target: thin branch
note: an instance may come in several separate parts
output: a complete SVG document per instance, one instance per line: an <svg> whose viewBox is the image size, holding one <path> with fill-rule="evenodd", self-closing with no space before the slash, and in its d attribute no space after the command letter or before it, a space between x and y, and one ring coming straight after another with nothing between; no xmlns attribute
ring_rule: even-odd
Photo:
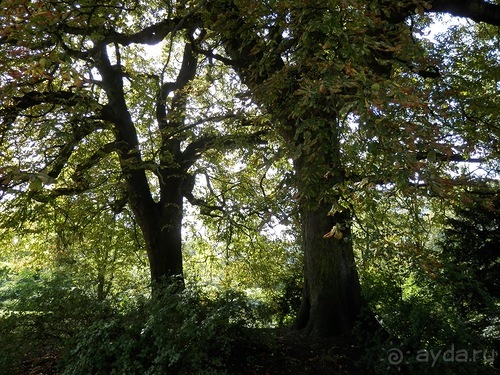
<svg viewBox="0 0 500 375"><path fill-rule="evenodd" d="M207 122L220 122L228 119L237 118L238 116L237 114L231 113L230 114L222 115L211 116L201 119L190 124L176 129L172 132L168 132L166 135L170 137L172 137L178 135L187 130L189 130Z"/></svg>
<svg viewBox="0 0 500 375"><path fill-rule="evenodd" d="M47 173L51 178L57 178L73 153L74 149L81 140L93 132L98 128L98 123L84 123L80 126L76 126L73 132L73 139L67 142L62 146L60 151L50 164L50 168L46 165Z"/></svg>
<svg viewBox="0 0 500 375"><path fill-rule="evenodd" d="M98 150L88 159L83 163L79 164L76 168L75 171L71 177L74 181L78 182L82 182L83 173L87 171L94 166L101 160L106 156L113 152L118 150L118 144L115 142L110 142L103 146Z"/></svg>
<svg viewBox="0 0 500 375"><path fill-rule="evenodd" d="M224 136L222 135L209 135L199 138L188 145L182 153L182 167L186 170L193 165L202 153L210 149L218 148L216 149L228 150L236 147L240 147L245 144L266 144L267 142L261 137L267 133L265 130L249 134L233 134Z"/></svg>
<svg viewBox="0 0 500 375"><path fill-rule="evenodd" d="M458 154L447 155L439 152L434 152L433 157L436 161L455 162L479 163L484 163L489 159L483 158L469 158L462 155ZM429 153L422 151L416 154L416 160L424 160L429 158Z"/></svg>

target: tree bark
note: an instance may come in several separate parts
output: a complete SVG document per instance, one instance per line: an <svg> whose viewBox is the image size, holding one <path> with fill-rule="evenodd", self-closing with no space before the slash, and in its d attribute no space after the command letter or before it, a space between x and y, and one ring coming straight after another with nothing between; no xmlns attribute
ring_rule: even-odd
<svg viewBox="0 0 500 375"><path fill-rule="evenodd" d="M182 241L182 224L183 198L181 190L181 184L172 181L170 184L175 186L169 186L170 193L166 201L162 201L155 206L155 213L152 218L141 226L145 241L150 267L152 283L156 284L171 280L178 282L183 285Z"/></svg>
<svg viewBox="0 0 500 375"><path fill-rule="evenodd" d="M360 285L355 263L350 232L347 226L343 231L343 239L325 238L320 234L329 232L334 223L333 218L327 216L330 206L323 204L315 209L306 209L302 211L302 243L304 254L304 287L302 301L296 323L296 328L304 328L307 333L316 336L325 336L350 335L359 317L363 304Z"/></svg>
<svg viewBox="0 0 500 375"><path fill-rule="evenodd" d="M298 182L302 248L304 256L304 283L302 300L295 324L297 329L304 329L306 333L315 336L336 336L341 335L350 336L363 308L366 304L363 298L355 261L350 225L350 212L346 209L331 216L332 202L327 201L313 191L321 192L303 185L308 178L311 168L318 168L308 162L309 158L305 156L294 162ZM328 171L337 176L342 176L343 172L338 165L336 170ZM323 184L323 181L312 180L316 185ZM334 225L336 229L335 235L331 232Z"/></svg>

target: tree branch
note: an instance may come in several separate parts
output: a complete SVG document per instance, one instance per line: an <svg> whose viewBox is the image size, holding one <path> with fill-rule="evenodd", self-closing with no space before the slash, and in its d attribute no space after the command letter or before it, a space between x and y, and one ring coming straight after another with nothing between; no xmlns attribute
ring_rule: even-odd
<svg viewBox="0 0 500 375"><path fill-rule="evenodd" d="M433 0L431 3L432 7L427 12L440 12L449 13L454 16L465 17L477 22L484 22L493 25L500 26L500 6L483 0Z"/></svg>
<svg viewBox="0 0 500 375"><path fill-rule="evenodd" d="M76 168L75 171L71 177L75 182L81 182L83 178L83 173L88 170L93 166L97 164L102 158L111 153L118 150L118 146L116 142L111 142L104 145L98 150L88 159L83 163L79 164Z"/></svg>
<svg viewBox="0 0 500 375"><path fill-rule="evenodd" d="M120 161L120 165L125 178L129 200L132 210L144 220L150 220L149 214L154 210L155 205L144 169L139 167L142 163L142 158L139 145L139 138L125 98L124 86L120 69L112 65L108 56L106 48L102 47L100 51L95 56L95 66L102 78L102 86L107 95L108 103L101 112L101 116L112 123L116 141L117 149L117 153Z"/></svg>
<svg viewBox="0 0 500 375"><path fill-rule="evenodd" d="M90 98L71 91L31 91L26 93L20 97L14 97L10 100L14 103L10 106L6 106L0 110L0 117L4 118L3 124L13 123L22 111L42 104L50 104L71 107L84 104L91 104L95 106L99 112L102 112L103 108L100 104L94 101ZM102 119L99 115L95 119ZM82 129L85 127L80 127L78 128Z"/></svg>
<svg viewBox="0 0 500 375"><path fill-rule="evenodd" d="M431 157L437 161L450 162L456 162L479 163L483 163L488 160L485 158L468 158L458 154L448 155L438 152L434 152ZM418 152L416 155L416 160L422 160L429 159L431 155L427 152Z"/></svg>
<svg viewBox="0 0 500 375"><path fill-rule="evenodd" d="M84 123L79 126L75 123L75 127L73 130L73 139L62 146L60 151L58 154L46 168L48 170L47 174L53 178L57 178L71 156L77 144L84 138L93 132L99 127L97 123Z"/></svg>
<svg viewBox="0 0 500 375"><path fill-rule="evenodd" d="M186 170L193 165L201 154L209 149L219 148L225 150L241 146L245 144L266 144L267 142L261 137L268 132L263 130L249 134L233 134L224 136L218 135L208 135L204 137L201 137L189 144L182 153L182 167Z"/></svg>
<svg viewBox="0 0 500 375"><path fill-rule="evenodd" d="M192 44L188 41L184 47L182 63L178 74L175 83L167 83L162 87L156 109L158 122L161 133L161 139L160 164L163 166L170 164L172 155L177 160L182 160L181 143L179 138L171 136L168 130L181 128L185 122L186 116L186 107L189 93L187 89L191 81L195 78L198 65L198 60L197 56L193 51ZM163 97L173 90L174 95L171 100L168 113L166 113L166 104L164 103L167 98ZM160 178L165 182L169 177L170 172L168 168L159 170ZM162 111L165 111L165 118L158 117L163 115Z"/></svg>
<svg viewBox="0 0 500 375"><path fill-rule="evenodd" d="M164 129L166 127L177 128L184 123L186 102L188 93L183 90L195 77L198 64L197 56L193 53L193 49L191 43L186 43L184 49L183 57L181 66L175 82L167 82L163 84L158 95L156 114L160 129ZM174 94L170 104L169 114L167 117L165 100L166 101L168 96L172 91Z"/></svg>
<svg viewBox="0 0 500 375"><path fill-rule="evenodd" d="M500 6L483 0L428 0L429 6L425 8L425 12L444 13L448 13L454 16L468 18L476 22L483 22L493 25L500 26ZM402 22L408 17L415 13L415 2L409 1L403 6L395 6L393 0L385 0L382 6L391 13L387 18L393 23L398 23Z"/></svg>
<svg viewBox="0 0 500 375"><path fill-rule="evenodd" d="M136 33L132 34L127 34L119 33L114 30L104 30L100 27L75 27L64 24L60 25L60 31L74 35L87 36L93 33L104 36L103 37L99 44L89 51L97 51L101 46L113 43L117 43L126 46L133 44L146 44L153 45L161 42L169 33L178 29L184 18L177 18L175 19L166 19L160 22L147 27Z"/></svg>
<svg viewBox="0 0 500 375"><path fill-rule="evenodd" d="M14 98L17 107L22 109L26 109L33 106L44 103L48 103L62 105L74 105L80 103L82 98L77 94L73 92L69 91L57 91L53 92L49 91L41 92L36 91L32 91L25 94L21 97Z"/></svg>
<svg viewBox="0 0 500 375"><path fill-rule="evenodd" d="M99 52L102 47L109 44L116 43L125 46L132 44L143 44L154 45L162 41L167 35L172 34L183 28L188 29L199 23L195 16L198 10L205 5L206 0L204 0L190 10L185 16L170 19L165 19L162 21L147 27L134 34L127 34L119 33L114 30L103 30L98 27L74 27L64 24L60 25L60 31L75 35L86 36L91 35L93 31L98 35L102 35L102 40L94 40L95 44L94 47L85 52L73 50L60 41L67 53L77 58L85 59L92 55Z"/></svg>

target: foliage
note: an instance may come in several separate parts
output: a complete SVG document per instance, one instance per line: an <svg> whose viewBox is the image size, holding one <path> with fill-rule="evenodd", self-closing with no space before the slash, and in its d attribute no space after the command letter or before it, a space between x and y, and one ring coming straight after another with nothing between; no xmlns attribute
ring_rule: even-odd
<svg viewBox="0 0 500 375"><path fill-rule="evenodd" d="M141 254L143 244L131 214L127 209L119 213L113 212L109 201L93 194L83 194L77 197L68 197L62 196L43 204L29 200L13 202L7 202L2 213L2 222L0 226L0 240L2 244L1 260L11 266L13 273L28 270L35 272L49 272L64 273L76 283L85 287L99 299L103 300L112 295L123 295L123 291L134 289L139 285L147 283L147 262Z"/></svg>
<svg viewBox="0 0 500 375"><path fill-rule="evenodd" d="M186 218L185 226L184 261L186 265L186 282L205 286L207 290L234 289L242 291L254 298L259 299L281 316L278 321L282 320L288 315L288 321L294 313L284 299L293 299L292 295L285 298L285 294L296 294L301 286L300 278L302 263L295 232L296 215L291 204L291 191L285 188L290 182L289 166L277 146L270 142L267 146L261 149L234 151L224 156L215 154L216 160L197 164L203 172L205 179L195 191L198 196L205 196L205 204L200 207L201 215L194 213Z"/></svg>
<svg viewBox="0 0 500 375"><path fill-rule="evenodd" d="M498 278L500 271L499 265L500 255L500 224L499 220L500 204L498 191L491 188L484 191L476 191L477 198L469 203L454 207L453 215L447 219L444 235L439 244L442 250L443 266L441 274L437 281L438 288L447 291L448 300L444 301L448 306L454 306L459 317L478 334L482 340L495 346L496 351L500 349L498 345L500 338L500 290Z"/></svg>
<svg viewBox="0 0 500 375"><path fill-rule="evenodd" d="M361 264L360 271L365 294L382 325L392 334L390 338L370 338L373 346L368 352L372 364L382 357L382 362L376 365L382 375L389 370L397 372L398 366L387 362L391 350L403 353L407 367L415 374L428 372L428 363L422 363L422 357L418 358L417 353L427 350L436 354L450 349L466 351L470 359L467 364L462 361L447 361L441 356L435 361L433 367L446 374L465 373L494 373L493 362L498 366L498 318L500 314L495 286L498 272L495 268L498 247L497 202L495 188L476 191L476 199L467 203L456 203L454 210L443 206L438 199L418 199L421 215L412 216L409 205L403 206L406 200L392 202L388 207L384 205L389 199L379 200L379 211L371 210L372 214L359 223L365 225L356 232L359 238L357 243L367 248L359 248ZM481 355L472 360L474 351L480 351Z"/></svg>
<svg viewBox="0 0 500 375"><path fill-rule="evenodd" d="M495 209L490 196L495 194L498 178L498 127L490 120L498 117L498 96L494 87L498 76L487 67L497 65L487 46L498 42L489 25L459 23L432 41L426 40L423 28L420 41L430 53L431 61L437 62L443 78L435 80L404 74L393 77L391 83L409 90L396 101L374 100L370 105L372 113L361 113L347 121L358 121L347 133L347 138L357 149L344 148L348 157L352 151L366 162L352 165L355 175L365 177L357 183L345 184L339 188L345 195L338 205L355 211L355 243L359 259L358 263L364 292L382 325L392 334L392 340L375 341L371 360L374 364L392 348L413 354L422 349L466 348L470 355L473 350L489 350L485 368L481 360L463 363L436 362L436 371L448 373L492 373L492 351L496 349L498 301L486 291L497 284L489 280L486 287L481 280L485 275L495 280L497 272L491 266L495 261L495 251L477 252L492 243L495 249L495 229L485 232L484 228L495 228ZM378 365L380 373L397 372L399 366L389 366L385 356ZM415 361L407 364L412 373L428 372L428 366ZM449 220L453 208L462 213ZM472 307L479 299L484 310Z"/></svg>
<svg viewBox="0 0 500 375"><path fill-rule="evenodd" d="M224 361L231 352L232 344L245 339L244 327L253 327L257 322L266 320L266 312L239 293L230 291L211 297L194 288L175 295L171 289L155 289L160 295L153 299L146 299L138 294L131 300L118 302L112 300L100 301L80 285L75 285L66 274L22 272L18 275L11 275L5 268L0 297L1 303L0 362L3 369L15 373L23 373L25 367L38 358L47 355L54 356L64 374L162 374L166 372L211 374L224 373Z"/></svg>
<svg viewBox="0 0 500 375"><path fill-rule="evenodd" d="M384 327L407 348L491 345L498 337L498 203L475 200L499 180L498 19L498 11L476 14L471 1L399 1L327 0L293 1L209 0L181 2L139 1L10 1L0 9L0 177L1 261L5 262L1 319L5 322L5 367L15 344L26 353L49 343L61 350L70 336L75 336L66 364L66 373L130 373L199 372L208 367L218 371L241 324L250 324L248 306L241 296L218 296L217 290L235 289L252 296L255 307L265 305L275 325L289 322L297 305L297 290L304 285L310 296L326 285L342 285L337 296L304 298L313 313L335 306L345 306L357 296L341 293L357 283L357 277L341 279L355 267L349 256L334 258L344 249L350 255L354 243L365 296ZM188 289L174 296L168 290L153 301L140 300L147 255L153 279L171 273L185 274ZM459 22L432 39L425 34L433 19L426 13L445 10L493 24ZM306 255L305 280L299 280L301 245ZM439 363L439 371L465 371ZM474 2L498 10L497 2ZM350 320L353 309L347 308L343 320ZM318 233L333 220L332 231ZM409 367L417 373L424 370L410 362ZM186 211L191 216L181 232ZM269 315L257 322L269 324ZM457 208L449 220L451 205Z"/></svg>
<svg viewBox="0 0 500 375"><path fill-rule="evenodd" d="M52 355L60 352L66 347L68 339L97 319L110 314L110 308L109 304L96 300L83 285L76 285L67 274L51 272L35 272L28 270L15 274L5 267L0 286L0 365L3 370L13 373L22 372L21 364L26 363L48 354Z"/></svg>
<svg viewBox="0 0 500 375"><path fill-rule="evenodd" d="M82 331L73 339L74 345L66 357L63 374L156 374L175 373L220 374L224 373L224 361L231 352L232 344L243 337L242 327L253 324L255 317L247 302L241 295L230 292L220 294L215 300L208 299L201 293L192 289L175 295L168 289L160 291L161 297L151 300L138 301L125 311L96 322Z"/></svg>
<svg viewBox="0 0 500 375"><path fill-rule="evenodd" d="M500 198L497 191L476 191L477 198L466 204L454 207L454 212L447 220L444 235L440 242L447 265L443 272L455 273L460 269L464 274L464 276L475 280L487 294L494 298L500 298L500 284L496 276L500 270L499 260L500 256L500 224L499 220ZM472 296L464 296L463 302L467 301L472 309L480 309L485 307L480 295Z"/></svg>

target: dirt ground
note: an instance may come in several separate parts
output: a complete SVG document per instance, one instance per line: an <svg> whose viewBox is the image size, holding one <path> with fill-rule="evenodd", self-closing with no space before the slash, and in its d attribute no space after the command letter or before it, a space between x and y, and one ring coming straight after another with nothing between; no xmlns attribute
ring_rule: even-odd
<svg viewBox="0 0 500 375"><path fill-rule="evenodd" d="M278 329L270 331L255 332L263 336L248 345L242 345L228 361L227 368L229 374L240 375L336 375L369 375L371 371L363 367L360 363L362 352L353 345L349 340L341 338L315 338L303 335L300 331L285 329Z"/></svg>
<svg viewBox="0 0 500 375"><path fill-rule="evenodd" d="M364 367L359 363L363 352L354 346L349 340L341 338L317 338L306 336L299 331L288 329L267 329L263 330L253 329L244 335L241 341L237 343L232 355L228 359L225 365L228 375L369 375L373 373ZM19 373L25 375L58 375L57 356L48 351L45 353L36 355L20 369ZM195 374L181 374L185 375L197 375Z"/></svg>

